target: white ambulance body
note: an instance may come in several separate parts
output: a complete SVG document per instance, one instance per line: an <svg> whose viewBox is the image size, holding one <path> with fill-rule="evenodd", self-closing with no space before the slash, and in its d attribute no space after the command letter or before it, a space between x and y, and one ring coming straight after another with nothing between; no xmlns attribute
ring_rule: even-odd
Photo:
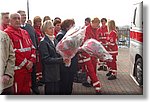
<svg viewBox="0 0 150 102"><path fill-rule="evenodd" d="M139 86L143 86L143 2L138 3L133 5L134 6L133 13L133 17L130 32L130 55L131 69L130 74L133 79Z"/></svg>

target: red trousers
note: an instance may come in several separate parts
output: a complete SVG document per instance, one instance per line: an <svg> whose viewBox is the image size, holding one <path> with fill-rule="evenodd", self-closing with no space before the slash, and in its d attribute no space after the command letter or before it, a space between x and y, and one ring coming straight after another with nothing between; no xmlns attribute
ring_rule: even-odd
<svg viewBox="0 0 150 102"><path fill-rule="evenodd" d="M108 66L110 72L111 70L112 74L116 75L117 73L117 67L116 60L117 62L116 55L111 56L113 57L113 60L111 62L107 62L107 66Z"/></svg>
<svg viewBox="0 0 150 102"><path fill-rule="evenodd" d="M14 81L14 91L16 95L30 95L31 93L30 89L31 85L31 73L26 70L28 69L22 69L18 70L15 70Z"/></svg>
<svg viewBox="0 0 150 102"><path fill-rule="evenodd" d="M90 78L92 81L94 87L97 93L98 92L99 92L101 88L101 85L99 80L95 72L95 68L93 67L92 60L88 60L90 61L84 62L82 63L81 66L83 70L86 70L87 74Z"/></svg>
<svg viewBox="0 0 150 102"><path fill-rule="evenodd" d="M97 63L97 58L92 56L91 57L91 61L94 68L94 71L96 75Z"/></svg>

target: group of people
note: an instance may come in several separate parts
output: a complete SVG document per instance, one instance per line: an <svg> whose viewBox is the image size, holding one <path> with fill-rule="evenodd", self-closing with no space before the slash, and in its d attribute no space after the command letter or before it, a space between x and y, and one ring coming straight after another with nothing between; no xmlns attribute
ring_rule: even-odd
<svg viewBox="0 0 150 102"><path fill-rule="evenodd" d="M33 18L33 25L31 20L26 21L26 14L24 10L20 10L15 13L11 14L8 12L1 13L0 38L0 49L2 53L0 52L1 59L2 65L0 69L1 74L0 75L0 90L2 90L2 94L28 94L26 95L32 94L31 91L36 94L40 94L38 88L39 84L44 84L45 90L45 95L68 95L72 94L73 84L75 75L78 70L81 69L87 73L86 78L90 77L92 83L88 83L87 80L83 82L83 85L86 86L89 84L95 88L96 94L101 94L101 88L102 86L96 72L98 62L103 62L107 66L109 71L105 76L108 76L108 80L113 80L117 78L117 66L116 64L118 52L117 41L117 33L115 24L114 20L108 21L108 25L106 25L108 19L104 18L100 19L96 17L94 19L86 18L85 21L86 32L84 41L91 38L98 40L112 56L114 60L108 61L101 61L85 52L80 49L77 54L71 59L71 64L69 67L64 65L70 62L66 59L62 59L64 58L56 52L56 46L58 43L65 35L69 29L75 25L74 19L67 19L63 21L58 17L53 20L48 16L44 16L43 23L41 17L37 16ZM100 22L102 25L100 28Z"/></svg>

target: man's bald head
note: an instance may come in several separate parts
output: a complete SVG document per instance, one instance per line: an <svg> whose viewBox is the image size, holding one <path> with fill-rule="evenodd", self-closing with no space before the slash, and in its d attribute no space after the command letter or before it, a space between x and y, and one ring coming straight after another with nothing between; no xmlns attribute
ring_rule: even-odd
<svg viewBox="0 0 150 102"><path fill-rule="evenodd" d="M10 14L10 25L17 29L18 28L20 28L21 20L20 19L21 17L19 13L12 13L14 14Z"/></svg>

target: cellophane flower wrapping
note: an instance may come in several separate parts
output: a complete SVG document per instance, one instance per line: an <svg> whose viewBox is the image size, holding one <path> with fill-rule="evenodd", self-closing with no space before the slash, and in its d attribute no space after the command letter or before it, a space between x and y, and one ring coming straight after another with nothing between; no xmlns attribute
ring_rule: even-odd
<svg viewBox="0 0 150 102"><path fill-rule="evenodd" d="M105 61L106 60L110 60L111 62L112 58L113 60L112 55L109 54L106 50L101 43L96 40L92 38L87 40L86 40L82 47L79 49L83 50L92 56L94 56L100 59L101 60Z"/></svg>
<svg viewBox="0 0 150 102"><path fill-rule="evenodd" d="M71 64L71 60L75 55L78 51L78 49L82 44L84 40L86 28L83 28L83 29L79 27L75 27L75 26L71 28L65 35L59 43L58 43L56 47L56 51L64 58L62 59L69 59L70 63L68 64L66 64L66 66L70 66Z"/></svg>

